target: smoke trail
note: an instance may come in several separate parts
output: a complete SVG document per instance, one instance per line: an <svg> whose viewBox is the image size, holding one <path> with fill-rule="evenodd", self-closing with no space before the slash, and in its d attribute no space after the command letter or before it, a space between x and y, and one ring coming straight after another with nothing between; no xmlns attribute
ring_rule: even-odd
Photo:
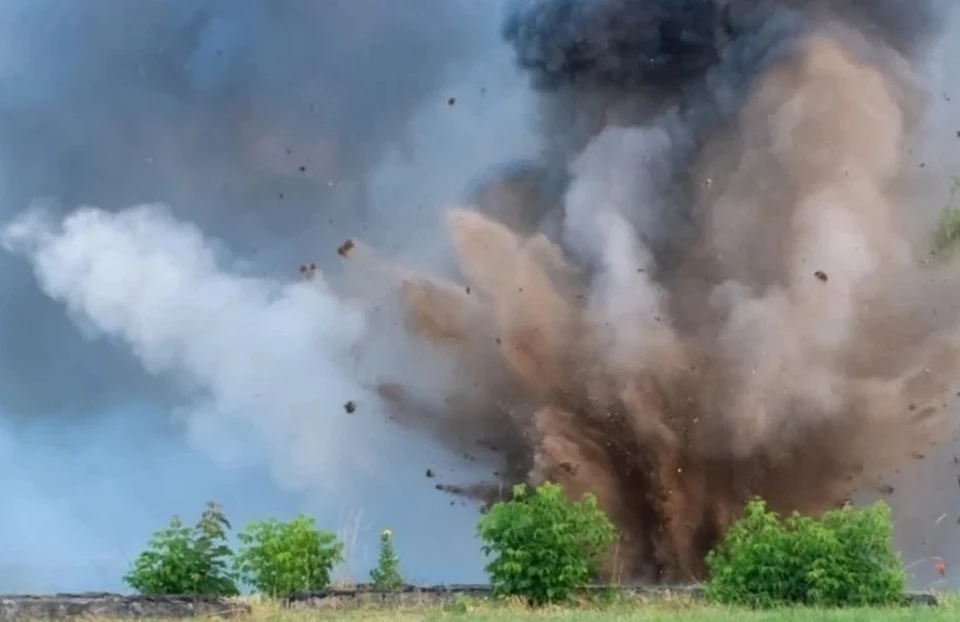
<svg viewBox="0 0 960 622"><path fill-rule="evenodd" d="M61 212L86 203L114 211L134 204L160 202L232 245L268 271L287 270L305 255L338 244L344 229L352 230L376 214L390 216L389 207L370 205L370 179L377 164L393 150L413 148L406 128L428 97L444 103L448 67L468 61L483 42L466 29L474 14L467 4L425 0L416 11L400 10L394 3L371 0L360 9L350 2L311 3L258 1L148 2L134 11L120 11L108 0L89 2L10 2L2 7L4 48L2 70L11 90L0 99L4 211L7 217L39 197ZM6 333L0 346L4 368L0 391L8 408L19 413L47 413L78 408L94 410L151 390L159 397L165 391L136 371L128 356L101 345L96 367L61 353L65 344L79 349L82 342L57 308L42 300L23 272L6 259L1 269L15 303L5 308L4 324L43 319L50 340L37 341ZM54 394L43 389L53 381L62 389ZM429 29L418 17L432 15Z"/></svg>
<svg viewBox="0 0 960 622"><path fill-rule="evenodd" d="M123 339L150 373L184 375L185 390L207 396L181 415L187 419L187 433L229 465L243 458L232 445L248 445L256 438L265 452L284 459L273 462L277 479L297 489L307 484L299 479L306 473L319 474L321 489L336 492L341 470L363 468L370 454L357 447L348 453L332 452L327 447L346 447L348 438L356 437L363 420L315 412L320 404L328 404L324 411L336 411L362 393L345 369L349 348L363 335L364 323L360 312L330 297L318 279L283 286L253 277L223 275L217 268L214 255L196 229L178 224L156 208L142 207L112 215L93 209L74 211L56 231L35 212L23 216L6 228L5 247L26 254L34 265L39 283L44 292L103 331ZM223 424L215 418L233 414L234 420Z"/></svg>

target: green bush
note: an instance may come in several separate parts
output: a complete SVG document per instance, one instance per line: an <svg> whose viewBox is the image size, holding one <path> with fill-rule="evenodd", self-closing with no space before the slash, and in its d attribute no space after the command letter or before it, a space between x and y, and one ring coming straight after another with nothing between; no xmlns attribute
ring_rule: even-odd
<svg viewBox="0 0 960 622"><path fill-rule="evenodd" d="M710 577L706 585L707 596L711 601L723 604L762 607L797 605L828 607L893 605L902 602L907 578L892 543L892 524L888 507L881 502L865 508L856 509L849 506L826 513L818 520L795 514L783 521L759 499L748 503L745 515L729 529L719 547L707 556Z"/></svg>
<svg viewBox="0 0 960 622"><path fill-rule="evenodd" d="M399 590L403 585L403 579L399 571L399 559L394 550L392 540L392 532L388 529L384 529L381 533L379 548L378 566L371 571L370 576L375 587L382 590Z"/></svg>
<svg viewBox="0 0 960 622"><path fill-rule="evenodd" d="M236 572L243 582L264 595L276 598L283 598L298 592L318 591L328 587L333 566L343 561L343 545L334 534L317 529L314 520L300 514L289 522L281 522L274 519L249 523L238 536L240 546L236 558Z"/></svg>
<svg viewBox="0 0 960 622"><path fill-rule="evenodd" d="M228 571L228 561L232 554L226 540L226 531L231 528L220 507L210 501L196 525L192 528L185 526L179 518L174 516L166 529L156 532L148 543L147 549L138 556L131 570L124 578L126 583L143 595L181 595L230 596L239 593Z"/></svg>
<svg viewBox="0 0 960 622"><path fill-rule="evenodd" d="M933 252L951 257L960 245L960 210L957 206L957 195L960 190L960 178L952 176L948 203L941 211L940 219L934 232L933 247Z"/></svg>
<svg viewBox="0 0 960 622"><path fill-rule="evenodd" d="M584 585L596 575L604 554L615 539L614 528L592 495L586 495L580 502L572 503L565 498L561 488L554 484L546 484L531 492L523 485L514 487L512 500L495 504L479 521L478 534L484 543L482 550L491 560L486 567L495 596L520 596L537 605L571 599L575 589Z"/></svg>

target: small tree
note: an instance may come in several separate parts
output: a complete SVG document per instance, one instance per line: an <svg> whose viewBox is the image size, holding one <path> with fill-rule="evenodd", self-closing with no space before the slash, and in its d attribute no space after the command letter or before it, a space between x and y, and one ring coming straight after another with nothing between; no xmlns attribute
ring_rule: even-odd
<svg viewBox="0 0 960 622"><path fill-rule="evenodd" d="M370 575L374 585L380 590L399 590L403 585L403 579L399 571L399 559L394 550L392 540L392 533L390 529L385 529L381 532L379 548L378 566L371 571Z"/></svg>
<svg viewBox="0 0 960 622"><path fill-rule="evenodd" d="M557 484L544 484L531 493L524 485L514 486L512 500L495 504L479 521L478 534L484 543L482 550L491 560L486 567L494 594L498 596L521 595L534 605L570 599L576 588L584 585L593 578L599 569L604 554L615 539L615 532L612 524L597 504L595 496L587 494L577 503L568 501Z"/></svg>
<svg viewBox="0 0 960 622"><path fill-rule="evenodd" d="M236 572L243 582L265 595L275 598L284 598L294 593L323 590L329 585L331 571L336 564L343 561L343 545L334 534L317 529L312 518L300 515L288 522L281 522L274 519L249 523L238 536L240 547L236 559Z"/></svg>
<svg viewBox="0 0 960 622"><path fill-rule="evenodd" d="M827 607L889 605L901 602L907 578L892 544L892 524L887 506L882 502L860 510L850 507L828 512L819 521L795 514L783 521L759 499L749 503L744 516L728 530L720 546L707 556L710 578L705 588L709 599L722 604L767 607L798 605Z"/></svg>
<svg viewBox="0 0 960 622"><path fill-rule="evenodd" d="M185 526L177 515L172 518L167 528L156 532L148 543L147 549L138 556L131 570L123 579L126 583L143 595L159 595L228 596L239 593L228 571L228 561L232 554L227 542L226 533L231 527L217 503L209 502L196 525L192 528Z"/></svg>

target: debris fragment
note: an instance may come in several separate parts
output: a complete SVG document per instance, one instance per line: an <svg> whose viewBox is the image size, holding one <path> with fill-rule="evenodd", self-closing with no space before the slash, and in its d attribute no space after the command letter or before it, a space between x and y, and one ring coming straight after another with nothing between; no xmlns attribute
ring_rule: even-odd
<svg viewBox="0 0 960 622"><path fill-rule="evenodd" d="M428 468L425 473L425 476L428 478L433 478L434 476L434 472L430 469Z"/></svg>
<svg viewBox="0 0 960 622"><path fill-rule="evenodd" d="M307 279L311 279L315 276L317 267L315 263L311 263L309 264L304 264L300 265L299 269L300 273L303 277Z"/></svg>
<svg viewBox="0 0 960 622"><path fill-rule="evenodd" d="M347 239L342 245L338 247L337 251L340 256L346 258L355 245L354 241L351 239Z"/></svg>
<svg viewBox="0 0 960 622"><path fill-rule="evenodd" d="M356 410L357 406L355 402L353 401L348 401L344 406L344 410L349 414L353 414Z"/></svg>

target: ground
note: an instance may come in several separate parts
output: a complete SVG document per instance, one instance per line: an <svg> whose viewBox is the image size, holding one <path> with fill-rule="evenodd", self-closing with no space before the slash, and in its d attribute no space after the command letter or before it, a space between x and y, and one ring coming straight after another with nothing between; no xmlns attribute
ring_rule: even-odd
<svg viewBox="0 0 960 622"><path fill-rule="evenodd" d="M562 608L557 607L540 610L531 610L519 605L495 605L465 601L446 607L363 608L359 609L298 612L256 606L252 615L236 620L239 622L352 622L361 620L375 622L411 622L448 620L452 622L634 622L763 622L912 622L955 621L960 619L960 599L944 597L939 607L918 607L883 610L873 609L858 609L835 611L800 609L759 612L719 608L682 600L641 604Z"/></svg>

